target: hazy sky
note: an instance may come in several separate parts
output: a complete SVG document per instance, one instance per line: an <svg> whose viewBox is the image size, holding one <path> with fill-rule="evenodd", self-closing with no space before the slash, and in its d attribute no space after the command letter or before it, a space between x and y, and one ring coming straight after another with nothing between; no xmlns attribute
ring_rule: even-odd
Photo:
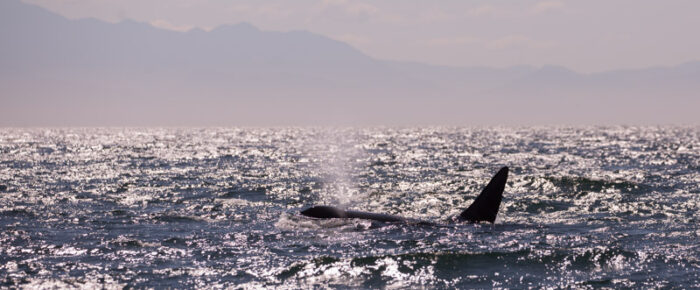
<svg viewBox="0 0 700 290"><path fill-rule="evenodd" d="M559 1L555 0L535 1L469 1L457 0L435 1L397 0L371 1L328 0L244 0L236 1L214 0L24 0L47 8L70 18L92 17L112 22L131 19L170 29L184 30L194 27L209 29L220 25L248 22L264 30L307 30L349 43L371 56L381 59L414 61L442 65L499 67L526 64L539 66L547 64L562 65L580 72L594 72L615 69L677 64L693 60L700 60L700 38L697 30L700 26L700 1L686 0L671 0Z"/></svg>

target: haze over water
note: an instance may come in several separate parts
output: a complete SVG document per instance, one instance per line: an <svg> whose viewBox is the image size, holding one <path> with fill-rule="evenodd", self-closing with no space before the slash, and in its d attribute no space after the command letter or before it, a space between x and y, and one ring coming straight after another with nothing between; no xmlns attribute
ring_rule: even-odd
<svg viewBox="0 0 700 290"><path fill-rule="evenodd" d="M164 0L136 1L88 1L0 0L0 126L302 126L523 125L699 124L697 110L700 106L700 42L695 35L697 2L684 0L663 4L626 0L617 2L529 1L494 3L453 1L449 3L394 1L381 2L308 0L268 3L250 0L209 2L182 0L176 5ZM214 29L178 31L157 26L157 18L178 16L218 21ZM349 22L353 30L361 28L376 41L360 46L336 37ZM269 12L270 7L282 9L290 14L275 14L290 25L271 29L269 19L251 18L250 11ZM395 53L372 55L361 48L383 46L384 41ZM383 22L385 13L399 13L406 23ZM106 22L104 13L124 12L120 21ZM310 2L322 2L319 14L300 17L300 10L307 12L318 8ZM403 52L421 52L423 57L393 59ZM370 22L356 18L374 5L378 13L367 16ZM432 55L442 59L424 63L414 62ZM327 26L314 21L333 19ZM590 24L593 17L603 28ZM149 16L153 10L163 14Z"/></svg>
<svg viewBox="0 0 700 290"><path fill-rule="evenodd" d="M700 146L699 127L612 127L431 127L327 129L297 128L1 129L0 135L0 285L7 287L199 287L203 286L272 287L346 286L363 288L421 286L444 288L554 286L670 287L691 288L700 286L699 216ZM353 220L316 220L300 216L298 211L312 205L339 203L339 187L354 193L345 203L348 208L394 214L440 222L466 207L498 168L505 165L512 169L496 224L435 227Z"/></svg>

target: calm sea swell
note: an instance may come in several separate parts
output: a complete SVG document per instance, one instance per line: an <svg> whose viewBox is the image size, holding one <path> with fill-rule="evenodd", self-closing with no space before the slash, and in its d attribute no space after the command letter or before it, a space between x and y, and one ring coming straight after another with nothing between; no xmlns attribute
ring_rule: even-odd
<svg viewBox="0 0 700 290"><path fill-rule="evenodd" d="M420 286L442 288L460 287L597 286L630 287L700 287L699 207L700 203L700 127L546 127L524 128L493 127L489 128L330 128L80 129L0 129L0 287L186 287L217 286L306 288L313 285L362 288ZM496 225L421 226L354 220L314 220L297 215L299 210L315 204L328 204L442 222L465 208L497 169L507 164L512 171Z"/></svg>

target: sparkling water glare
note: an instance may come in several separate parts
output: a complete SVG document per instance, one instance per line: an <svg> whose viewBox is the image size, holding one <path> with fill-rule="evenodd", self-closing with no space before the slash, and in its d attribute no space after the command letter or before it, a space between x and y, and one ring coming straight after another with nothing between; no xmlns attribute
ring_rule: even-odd
<svg viewBox="0 0 700 290"><path fill-rule="evenodd" d="M219 287L274 287L345 286L366 288L420 286L435 288L468 287L588 286L700 288L699 208L700 204L700 127L553 127L409 128L290 128L0 129L0 287ZM341 205L353 209L388 213L440 222L461 212L501 166L510 166L511 173L496 225L421 226L356 220L316 220L298 215L299 210L316 204Z"/></svg>

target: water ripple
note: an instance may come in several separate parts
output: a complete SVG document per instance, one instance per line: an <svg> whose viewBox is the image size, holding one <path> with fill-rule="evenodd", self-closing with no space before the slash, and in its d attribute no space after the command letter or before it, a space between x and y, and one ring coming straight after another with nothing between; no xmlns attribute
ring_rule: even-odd
<svg viewBox="0 0 700 290"><path fill-rule="evenodd" d="M692 288L700 286L699 212L700 206L700 130L696 127L620 127L368 128L110 128L0 129L0 287L56 288L191 287L308 287L405 288L575 287ZM297 215L300 209L321 203L441 222L460 212L503 164L512 170L496 225L419 226L359 220L315 220Z"/></svg>

